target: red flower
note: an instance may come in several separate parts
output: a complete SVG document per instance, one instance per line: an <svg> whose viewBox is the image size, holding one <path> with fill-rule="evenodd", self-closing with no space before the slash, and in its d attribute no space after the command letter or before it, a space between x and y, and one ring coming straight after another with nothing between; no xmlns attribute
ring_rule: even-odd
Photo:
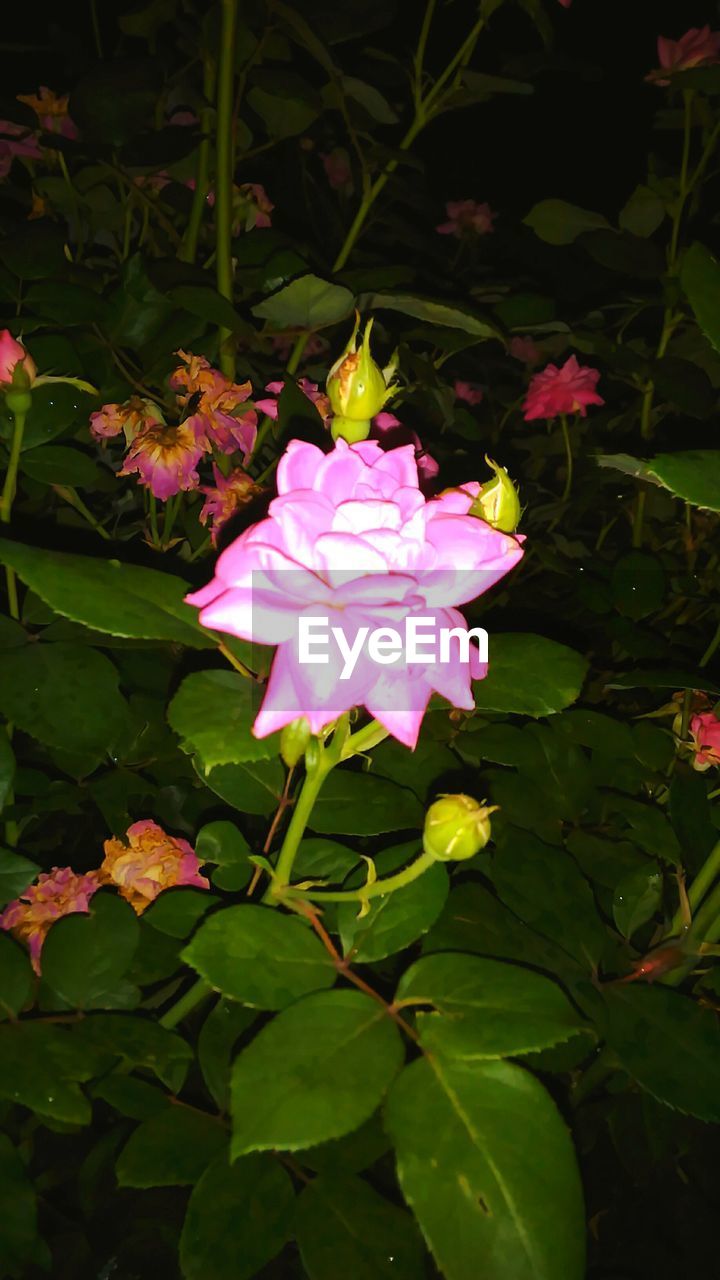
<svg viewBox="0 0 720 1280"><path fill-rule="evenodd" d="M596 386L600 376L599 371L579 365L576 357L572 354L561 368L551 364L532 378L524 404L526 421L537 419L552 419L562 414L579 413L582 417L586 416L587 405L604 405L604 400L597 394Z"/></svg>

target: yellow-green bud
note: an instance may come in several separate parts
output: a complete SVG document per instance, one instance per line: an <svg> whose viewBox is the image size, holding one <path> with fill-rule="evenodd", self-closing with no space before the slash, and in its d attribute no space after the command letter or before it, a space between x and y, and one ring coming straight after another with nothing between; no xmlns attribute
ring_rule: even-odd
<svg viewBox="0 0 720 1280"><path fill-rule="evenodd" d="M368 422L380 412L394 390L387 386L383 372L373 359L370 352L370 336L373 323L372 319L367 323L360 348L356 344L360 318L357 312L355 325L346 349L330 370L326 385L327 394L334 414L340 419L352 422ZM343 431L343 438L348 438Z"/></svg>
<svg viewBox="0 0 720 1280"><path fill-rule="evenodd" d="M372 426L372 422L370 418L358 420L336 415L331 420L330 426L333 440L341 438L352 444L367 439Z"/></svg>
<svg viewBox="0 0 720 1280"><path fill-rule="evenodd" d="M486 455L485 461L495 474L491 480L482 485L468 513L482 519L499 531L510 533L515 531L519 523L521 511L518 493L504 468L498 465Z"/></svg>
<svg viewBox="0 0 720 1280"><path fill-rule="evenodd" d="M465 860L472 857L487 845L491 835L489 816L498 806L485 806L465 794L444 795L432 804L426 814L423 838L424 851L441 861Z"/></svg>
<svg viewBox="0 0 720 1280"><path fill-rule="evenodd" d="M281 757L288 768L292 768L299 763L300 759L304 756L312 736L310 726L306 718L301 717L286 725L281 732L280 747Z"/></svg>

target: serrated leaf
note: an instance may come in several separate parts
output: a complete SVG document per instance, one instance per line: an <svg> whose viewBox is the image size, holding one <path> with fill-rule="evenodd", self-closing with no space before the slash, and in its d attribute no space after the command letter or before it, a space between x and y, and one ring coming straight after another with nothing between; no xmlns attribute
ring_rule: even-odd
<svg viewBox="0 0 720 1280"><path fill-rule="evenodd" d="M258 318L268 320L275 328L296 328L314 330L336 323L344 319L351 313L354 301L353 295L347 288L331 283L311 274L307 274L285 286L251 309Z"/></svg>
<svg viewBox="0 0 720 1280"><path fill-rule="evenodd" d="M443 910L449 888L449 880L445 866L435 864L409 885L393 893L369 900L369 911L362 917L358 916L357 903L350 902L341 904L337 918L339 931L345 955L352 952L353 962L366 963L377 961L404 949L427 932Z"/></svg>
<svg viewBox="0 0 720 1280"><path fill-rule="evenodd" d="M116 1163L116 1173L119 1186L144 1188L156 1186L170 1186L191 1185L197 1182L209 1164L226 1145L227 1136L221 1122L210 1115L179 1105L171 1105L141 1123L125 1145Z"/></svg>
<svg viewBox="0 0 720 1280"><path fill-rule="evenodd" d="M117 736L127 728L129 721L128 706L118 689L118 673L111 661L97 650L57 643L30 645L7 652L3 660L3 679L0 688L0 708L9 720L47 745L101 758L110 748Z"/></svg>
<svg viewBox="0 0 720 1280"><path fill-rule="evenodd" d="M289 1175L276 1160L269 1156L252 1155L229 1166L226 1155L221 1155L208 1167L191 1194L180 1241L180 1259L183 1277L191 1280L252 1280L281 1249L290 1235L294 1205L294 1193Z"/></svg>
<svg viewBox="0 0 720 1280"><path fill-rule="evenodd" d="M197 753L207 772L217 766L271 758L279 752L279 733L260 739L253 736L251 730L260 702L254 682L233 671L209 670L194 673L186 677L168 707L168 722L182 740L182 749L189 753Z"/></svg>
<svg viewBox="0 0 720 1280"><path fill-rule="evenodd" d="M101 892L92 897L88 914L72 914L57 921L50 930L44 942L42 956L43 982L71 1007L81 1009L115 1007L114 993L129 967L139 940L139 926L136 914L126 901L108 892Z"/></svg>
<svg viewBox="0 0 720 1280"><path fill-rule="evenodd" d="M541 636L516 634L493 634L490 641L488 675L482 680L472 682L477 709L525 714L536 718L556 713L573 703L579 695L588 667L586 659L566 646Z"/></svg>
<svg viewBox="0 0 720 1280"><path fill-rule="evenodd" d="M411 1217L381 1196L360 1178L342 1175L320 1176L304 1189L297 1202L297 1239L304 1267L311 1280L337 1280L338 1275L354 1280L422 1280L424 1269L422 1242Z"/></svg>
<svg viewBox="0 0 720 1280"><path fill-rule="evenodd" d="M423 809L416 797L408 788L400 787L385 779L341 768L330 774L313 809L309 824L312 830L322 833L346 835L372 835L409 828L421 828L424 819Z"/></svg>

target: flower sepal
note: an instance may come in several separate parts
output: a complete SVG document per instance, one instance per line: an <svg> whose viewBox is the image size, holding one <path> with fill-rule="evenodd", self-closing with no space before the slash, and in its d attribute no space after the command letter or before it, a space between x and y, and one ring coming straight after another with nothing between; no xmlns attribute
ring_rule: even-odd
<svg viewBox="0 0 720 1280"><path fill-rule="evenodd" d="M487 806L464 794L442 796L429 807L426 814L423 837L423 851L439 861L466 860L473 857L486 846L491 837L490 815L497 810L499 806Z"/></svg>
<svg viewBox="0 0 720 1280"><path fill-rule="evenodd" d="M521 511L518 493L505 468L499 465L486 455L485 461L495 474L493 478L482 485L470 509L470 514L480 518L497 530L507 533L514 533L520 521Z"/></svg>

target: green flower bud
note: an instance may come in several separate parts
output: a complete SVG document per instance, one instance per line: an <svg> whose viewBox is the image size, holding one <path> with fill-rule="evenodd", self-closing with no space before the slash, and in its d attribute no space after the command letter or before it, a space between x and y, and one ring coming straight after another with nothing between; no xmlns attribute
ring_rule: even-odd
<svg viewBox="0 0 720 1280"><path fill-rule="evenodd" d="M305 717L301 717L282 728L280 743L280 755L288 768L293 768L305 754L312 736L309 723Z"/></svg>
<svg viewBox="0 0 720 1280"><path fill-rule="evenodd" d="M518 494L505 469L497 464L486 455L485 461L495 473L494 477L483 485L474 501L469 513L482 519L499 531L510 533L515 531L520 520L521 510Z"/></svg>
<svg viewBox="0 0 720 1280"><path fill-rule="evenodd" d="M333 441L341 438L352 444L367 439L372 426L371 419L354 420L343 416L334 416L331 420L330 424Z"/></svg>
<svg viewBox="0 0 720 1280"><path fill-rule="evenodd" d="M423 838L424 851L441 861L465 860L472 857L485 847L491 836L489 817L499 806L485 806L465 794L444 795L432 804L426 814Z"/></svg>
<svg viewBox="0 0 720 1280"><path fill-rule="evenodd" d="M388 386L382 371L370 355L370 336L372 329L373 319L367 323L360 349L356 344L360 318L357 312L355 326L345 351L331 369L327 379L326 388L332 410L339 418L355 422L368 422L381 411L394 389Z"/></svg>
<svg viewBox="0 0 720 1280"><path fill-rule="evenodd" d="M30 390L17 388L13 383L7 391L5 397L6 404L8 408L14 416L25 415L30 411L32 403L32 399Z"/></svg>

